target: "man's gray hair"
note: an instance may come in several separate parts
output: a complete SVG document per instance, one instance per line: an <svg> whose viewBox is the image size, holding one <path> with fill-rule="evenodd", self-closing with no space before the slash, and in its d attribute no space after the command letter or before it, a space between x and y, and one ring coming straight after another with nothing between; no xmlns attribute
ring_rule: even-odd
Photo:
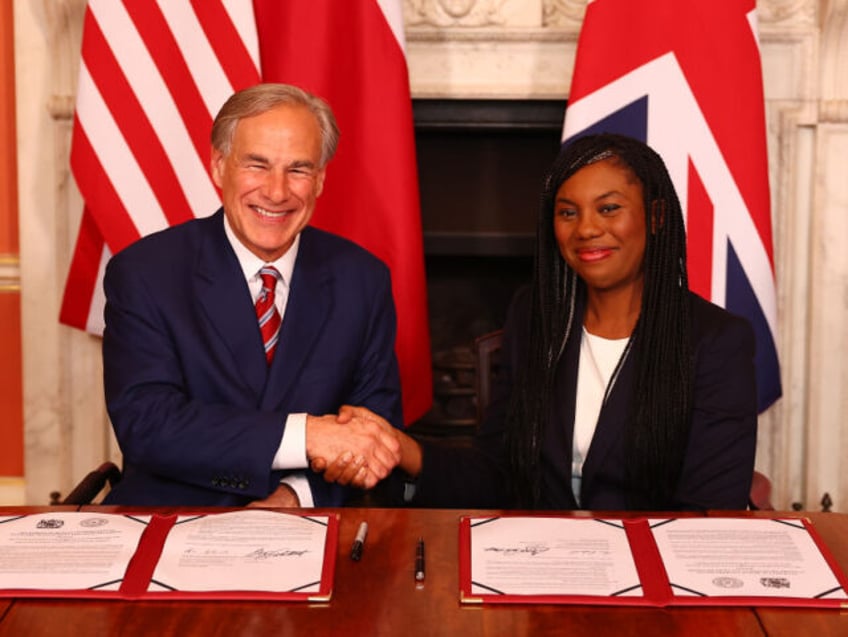
<svg viewBox="0 0 848 637"><path fill-rule="evenodd" d="M330 107L324 100L293 85L277 83L262 83L236 92L225 102L218 113L212 126L211 141L213 147L225 155L229 154L236 125L241 119L259 115L282 105L298 105L306 107L315 117L320 129L322 142L321 167L325 166L332 158L336 150L340 134L335 117Z"/></svg>

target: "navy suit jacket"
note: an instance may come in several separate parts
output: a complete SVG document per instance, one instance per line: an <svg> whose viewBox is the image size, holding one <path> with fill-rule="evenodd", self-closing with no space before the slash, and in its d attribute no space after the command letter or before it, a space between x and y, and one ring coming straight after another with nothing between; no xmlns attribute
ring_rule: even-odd
<svg viewBox="0 0 848 637"><path fill-rule="evenodd" d="M690 293L694 363L694 391L690 433L681 476L675 494L673 509L744 509L747 505L755 458L757 419L753 332L748 322ZM630 485L625 475L624 426L628 418L635 363L631 355L623 364L617 381L601 411L582 472L579 508L571 489L572 444L581 330L576 328L568 340L556 372L551 414L542 434L542 508L559 509L627 510ZM431 443L422 443L423 467L417 482L416 505L507 508L513 504L508 498L508 463L504 440L504 420L515 371L522 364L528 341L529 289L518 295L506 324L499 382L494 391L492 403L472 449L450 449ZM582 309L578 308L576 325L582 325Z"/></svg>
<svg viewBox="0 0 848 637"><path fill-rule="evenodd" d="M289 413L335 414L343 403L368 407L397 426L402 426L399 374L394 351L396 325L389 270L375 257L349 241L313 228L303 229L276 353L271 367L267 366L250 291L225 233L221 209L210 217L194 220L141 239L110 259L104 281L106 300L103 358L107 408L124 458L124 478L107 496L106 503L146 505L206 505L239 506L270 495L285 472L270 470ZM316 506L334 506L344 503L345 490L306 470Z"/></svg>

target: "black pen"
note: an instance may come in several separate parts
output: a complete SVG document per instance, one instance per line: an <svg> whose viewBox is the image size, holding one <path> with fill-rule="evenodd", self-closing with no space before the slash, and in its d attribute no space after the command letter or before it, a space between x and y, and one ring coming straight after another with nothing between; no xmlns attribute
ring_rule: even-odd
<svg viewBox="0 0 848 637"><path fill-rule="evenodd" d="M416 546L415 563L415 581L422 582L425 578L425 547L423 538L419 538Z"/></svg>
<svg viewBox="0 0 848 637"><path fill-rule="evenodd" d="M362 555L364 544L368 529L367 522L363 521L359 527L351 549L351 559L355 561L359 561Z"/></svg>

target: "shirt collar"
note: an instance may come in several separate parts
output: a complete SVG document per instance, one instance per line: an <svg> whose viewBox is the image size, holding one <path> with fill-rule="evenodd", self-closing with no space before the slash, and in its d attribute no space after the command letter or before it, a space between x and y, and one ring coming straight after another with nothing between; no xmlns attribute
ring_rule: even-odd
<svg viewBox="0 0 848 637"><path fill-rule="evenodd" d="M290 248L279 258L272 262L265 262L250 251L236 236L225 214L224 217L224 227L227 238L235 253L246 280L249 281L257 276L260 269L265 265L272 265L281 273L283 283L288 289L290 285L293 271L299 247L300 233L296 235Z"/></svg>

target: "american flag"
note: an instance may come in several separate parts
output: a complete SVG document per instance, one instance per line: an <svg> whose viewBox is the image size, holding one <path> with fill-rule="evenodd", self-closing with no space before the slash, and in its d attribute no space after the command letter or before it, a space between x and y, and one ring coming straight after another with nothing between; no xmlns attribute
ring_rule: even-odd
<svg viewBox="0 0 848 637"><path fill-rule="evenodd" d="M686 215L689 286L700 295L749 320L755 330L758 403L762 412L782 395L776 343L777 318L763 87L754 0L725 0L715 3L681 2L677 0L596 0L589 2L581 31L563 133L564 141L580 135L604 131L621 133L644 140L664 158Z"/></svg>
<svg viewBox="0 0 848 637"><path fill-rule="evenodd" d="M360 0L342 3L331 0L90 0L85 14L80 71L70 164L85 205L59 319L66 324L98 334L103 330L101 277L108 258L140 237L194 217L208 216L220 206L220 199L209 174L209 136L214 115L232 92L264 80L297 84L325 98L335 110L343 135L313 220L314 224L352 239L382 258L390 266L398 315L398 352L407 422L426 412L432 400L429 336L411 105L402 27L401 0Z"/></svg>

